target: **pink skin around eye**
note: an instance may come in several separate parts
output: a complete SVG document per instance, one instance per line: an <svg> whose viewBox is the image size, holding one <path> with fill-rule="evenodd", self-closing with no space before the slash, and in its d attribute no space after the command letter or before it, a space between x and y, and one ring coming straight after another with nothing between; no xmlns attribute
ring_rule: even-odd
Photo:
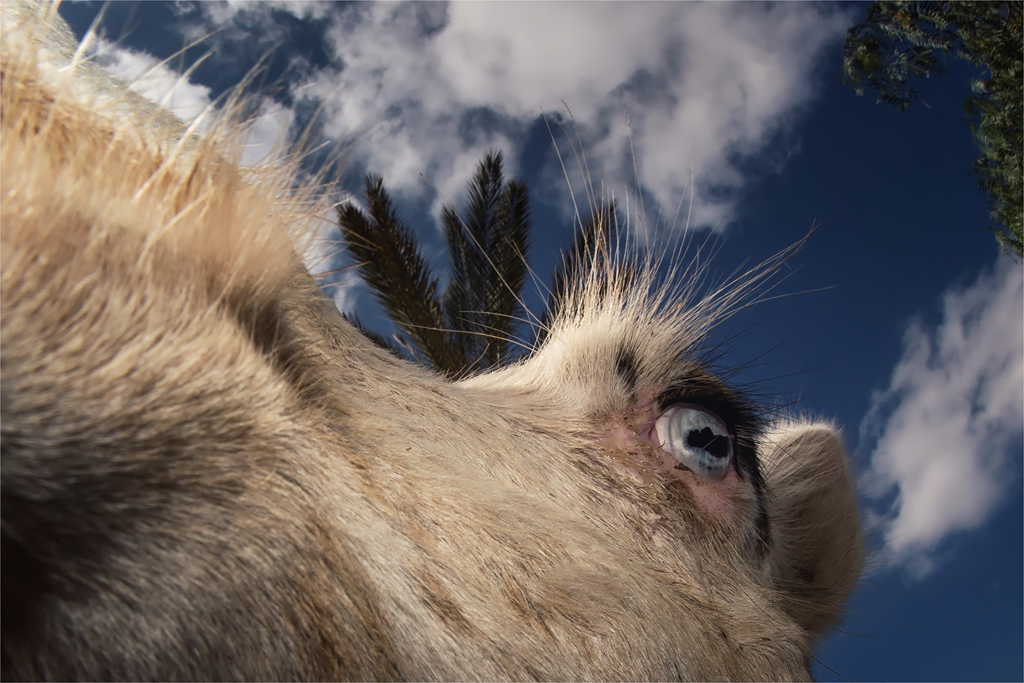
<svg viewBox="0 0 1024 683"><path fill-rule="evenodd" d="M735 470L735 463L731 462L725 476L719 480L708 479L682 466L661 444L654 424L662 413L656 401L651 400L641 404L627 419L616 418L612 421L611 428L603 439L604 452L614 470L626 473L650 487L676 486L684 488L707 513L729 517L735 512L734 495L740 480Z"/></svg>

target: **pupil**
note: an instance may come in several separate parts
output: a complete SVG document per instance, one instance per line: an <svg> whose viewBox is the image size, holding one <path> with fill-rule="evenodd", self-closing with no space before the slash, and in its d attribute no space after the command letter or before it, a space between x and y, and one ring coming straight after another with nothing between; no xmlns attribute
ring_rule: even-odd
<svg viewBox="0 0 1024 683"><path fill-rule="evenodd" d="M710 428L705 427L699 430L691 430L687 436L687 446L703 449L716 458L723 458L728 456L729 452L729 445L728 438L714 433Z"/></svg>

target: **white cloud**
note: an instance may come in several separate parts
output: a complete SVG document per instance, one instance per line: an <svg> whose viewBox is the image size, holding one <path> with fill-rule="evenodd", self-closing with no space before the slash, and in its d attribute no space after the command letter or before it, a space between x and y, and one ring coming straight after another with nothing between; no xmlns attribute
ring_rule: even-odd
<svg viewBox="0 0 1024 683"><path fill-rule="evenodd" d="M691 176L698 179L691 219L695 225L722 225L746 179L730 160L750 158L791 128L798 113L814 97L814 73L822 49L839 41L850 18L833 8L794 3L772 5L680 3L461 3L446 4L377 4L337 7L327 39L338 64L310 75L292 93L315 96L325 103L328 136L355 142L355 154L372 171L383 174L392 191L438 200L421 175L452 198L471 176L474 161L490 146L504 149L511 174L526 132L542 112L564 112L563 100L573 109L595 183L602 175L616 194L631 193L638 173L649 198L671 208L690 195ZM199 5L227 36L243 24L249 33L274 20L266 5ZM291 8L297 16L310 16L316 6L307 4Z"/></svg>
<svg viewBox="0 0 1024 683"><path fill-rule="evenodd" d="M340 311L350 313L356 310L362 282L354 270L350 268L341 272L332 272L337 255L342 248L341 235L335 221L333 207L322 215L316 225L308 231L301 255L307 270L324 286ZM346 196L345 201L358 203L352 198Z"/></svg>
<svg viewBox="0 0 1024 683"><path fill-rule="evenodd" d="M356 311L358 294L363 282L354 271L348 270L341 274L339 278L331 284L333 291L332 298L337 308L344 313L352 313Z"/></svg>
<svg viewBox="0 0 1024 683"><path fill-rule="evenodd" d="M248 125L240 140L243 150L241 161L242 166L255 166L273 159L279 153L284 152L287 148L287 134L294 117L294 112L272 100L266 100L252 119L248 121Z"/></svg>
<svg viewBox="0 0 1024 683"><path fill-rule="evenodd" d="M150 100L161 105L186 123L191 123L210 106L210 88L191 82L151 55L122 48L101 39L96 59L109 72L126 83L133 90Z"/></svg>
<svg viewBox="0 0 1024 683"><path fill-rule="evenodd" d="M194 83L151 55L126 49L101 39L96 58L103 67L133 90L151 101L161 105L187 124L192 124L198 117L211 115L211 88ZM246 123L246 127L239 140L242 148L241 164L245 166L259 165L287 147L287 134L295 112L270 99L266 99ZM214 117L200 121L199 130L207 131L214 121Z"/></svg>
<svg viewBox="0 0 1024 683"><path fill-rule="evenodd" d="M615 195L622 205L672 215L690 216L691 227L726 225L739 191L749 179L735 164L760 154L791 129L803 107L813 99L820 55L824 47L837 44L851 18L830 6L790 3L772 5L696 3L396 3L346 4L230 2L183 5L181 30L189 37L203 36L214 60L252 61L271 48L294 51L285 87L297 103L308 97L322 107L323 134L342 142L348 158L385 177L388 187L401 199L432 202L435 217L446 199L457 203L483 152L493 147L505 151L506 174L513 178L530 129L537 124L542 111L564 117L563 101L573 109L576 123L565 123L568 139L553 125L555 138L567 165L577 202L586 210L585 182L567 143L582 143L592 183ZM191 120L209 104L210 90L190 83L146 55L110 47L111 68L150 99L166 102L182 119ZM279 19L282 10L304 19L327 19L326 47L331 63L317 71L290 42L293 29ZM292 111L271 104L250 132L245 160L252 163L266 155L294 119ZM539 171L546 184L531 188L534 197L558 200L568 215L574 205L560 167L552 163ZM646 203L635 195L639 180Z"/></svg>
<svg viewBox="0 0 1024 683"><path fill-rule="evenodd" d="M873 444L865 483L876 501L896 496L890 508L877 511L889 561L921 577L935 566L934 554L944 539L954 532L977 528L992 514L1019 477L1010 477L1020 456L1024 417L1024 270L1004 256L997 265L966 288L952 288L943 297L943 322L934 330L927 330L920 321L911 322L905 335L903 356L893 371L888 389L874 394L871 408L861 427L862 444Z"/></svg>
<svg viewBox="0 0 1024 683"><path fill-rule="evenodd" d="M251 0L227 0L225 4L215 3L203 3L213 5L209 9L221 22L228 21L237 11L250 10L256 5L263 5L259 10L275 9L289 12L301 18L313 17L318 18L325 16L330 13L332 3L319 0L260 0L259 4Z"/></svg>
<svg viewBox="0 0 1024 683"><path fill-rule="evenodd" d="M308 271L316 278L327 295L331 297L338 309L343 313L354 314L359 307L360 299L366 288L357 271L351 264L340 271L336 270L338 263L337 256L345 249L340 227L337 222L336 213L338 207L351 204L366 214L367 208L356 197L346 193L341 197L339 202L325 211L306 233L307 237L301 256Z"/></svg>

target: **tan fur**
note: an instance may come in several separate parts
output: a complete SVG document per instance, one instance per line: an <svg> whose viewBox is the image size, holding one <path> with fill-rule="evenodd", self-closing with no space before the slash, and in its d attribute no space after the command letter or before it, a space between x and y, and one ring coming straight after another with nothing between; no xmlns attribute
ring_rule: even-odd
<svg viewBox="0 0 1024 683"><path fill-rule="evenodd" d="M664 290L643 277L626 284L612 265L583 282L541 349L517 366L454 384L382 352L344 321L294 256L298 235L320 208L292 185L287 167L258 174L238 169L224 134L200 142L165 116L132 105L135 96L71 61L61 30L22 8L5 14L0 91L2 268L3 678L256 679L805 679L814 639L835 623L860 570L861 554L855 502L840 437L825 423L788 422L765 428L746 402L699 366L696 345L737 294L690 302L685 284ZM669 394L737 414L737 439L753 468L714 489L689 472L672 482L642 466L657 454L634 436Z"/></svg>

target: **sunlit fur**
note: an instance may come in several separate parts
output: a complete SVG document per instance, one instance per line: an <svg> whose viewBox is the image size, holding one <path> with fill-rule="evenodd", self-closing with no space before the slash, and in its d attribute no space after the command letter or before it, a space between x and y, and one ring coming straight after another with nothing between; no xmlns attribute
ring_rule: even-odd
<svg viewBox="0 0 1024 683"><path fill-rule="evenodd" d="M3 678L244 679L803 679L818 636L835 623L860 570L861 554L855 501L839 434L827 424L795 420L766 425L754 407L700 367L698 348L710 326L751 292L772 264L708 298L696 298L682 270L664 286L619 258L598 258L537 353L518 365L454 384L377 349L343 319L295 257L299 239L323 207L294 183L290 165L258 172L239 169L227 127L201 139L73 55L75 46L51 12L4 2L0 96L2 371ZM732 412L748 469L715 488L685 472L672 482L645 466L658 454L635 435L672 395Z"/></svg>

